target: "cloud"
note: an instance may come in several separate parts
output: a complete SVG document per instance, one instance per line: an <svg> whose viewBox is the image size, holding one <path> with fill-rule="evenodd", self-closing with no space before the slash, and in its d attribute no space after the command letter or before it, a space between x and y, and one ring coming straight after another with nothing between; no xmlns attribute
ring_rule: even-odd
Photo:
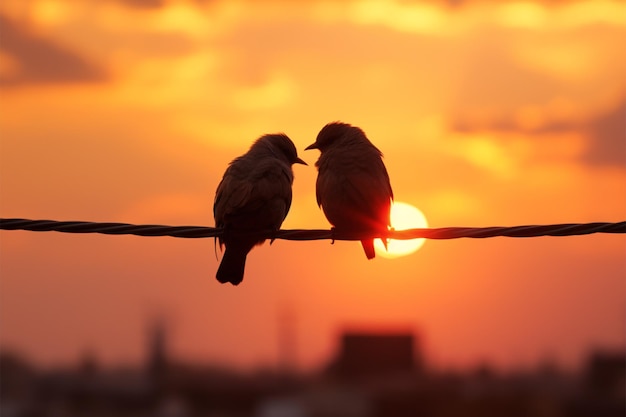
<svg viewBox="0 0 626 417"><path fill-rule="evenodd" d="M160 8L166 6L166 0L117 0L121 3L133 7L143 9L153 9Z"/></svg>
<svg viewBox="0 0 626 417"><path fill-rule="evenodd" d="M2 29L2 41L0 45L0 53L3 63L0 67L0 86L10 86L37 83L101 82L107 78L104 70L66 48L62 46L32 34L5 16L0 15L0 25Z"/></svg>
<svg viewBox="0 0 626 417"><path fill-rule="evenodd" d="M589 141L587 150L583 155L583 161L594 166L605 166L626 168L626 96L615 107L590 122L587 129L589 133Z"/></svg>
<svg viewBox="0 0 626 417"><path fill-rule="evenodd" d="M236 106L243 110L252 110L278 108L282 107L290 103L294 97L296 88L294 82L287 77L276 75L269 78L267 82L257 86L243 87L233 92L233 101Z"/></svg>
<svg viewBox="0 0 626 417"><path fill-rule="evenodd" d="M532 138L543 138L547 135L555 135L573 133L582 133L585 143L579 155L581 161L588 166L601 167L616 167L626 170L626 143L625 139L626 131L626 95L619 102L604 112L590 119L580 117L567 120L551 120L547 117L541 116L542 109L535 109L538 116L543 118L537 123L526 123L519 114L513 114L508 117L502 117L490 119L476 120L461 117L453 122L453 130L464 135L468 135L491 132L503 135L519 133L526 135L528 141L537 141ZM543 113L550 113L545 108Z"/></svg>

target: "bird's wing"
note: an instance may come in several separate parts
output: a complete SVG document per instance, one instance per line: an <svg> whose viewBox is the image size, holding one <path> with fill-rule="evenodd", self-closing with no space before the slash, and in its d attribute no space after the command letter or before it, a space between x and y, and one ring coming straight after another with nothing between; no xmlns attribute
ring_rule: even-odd
<svg viewBox="0 0 626 417"><path fill-rule="evenodd" d="M276 227L279 227L286 216L291 204L292 198L292 186L293 176L289 167L283 164L272 163L270 165L260 168L255 181L255 185L251 193L251 198L256 204L247 204L255 209L260 209L269 204L273 210L277 210L276 220L280 219Z"/></svg>
<svg viewBox="0 0 626 417"><path fill-rule="evenodd" d="M334 218L338 212L343 212L342 216L347 215L342 222L350 224L378 229L385 228L389 225L390 206L393 195L388 175L381 159L377 158L368 164L360 163L353 160L344 162L340 169L320 169L317 182L317 200L325 209L328 216L328 210L334 211ZM348 215L344 213L352 213Z"/></svg>
<svg viewBox="0 0 626 417"><path fill-rule="evenodd" d="M347 174L346 181L351 185L344 187L347 199L352 201L361 208L363 212L371 218L381 222L389 219L388 211L393 197L391 188L385 171L375 172L362 170Z"/></svg>
<svg viewBox="0 0 626 417"><path fill-rule="evenodd" d="M292 198L290 168L271 159L251 167L229 167L217 189L214 207L214 212L217 224L220 220L222 224L230 218L237 218L239 225L245 227L249 225L259 227L278 228L286 216L290 206ZM259 221L263 224L253 224Z"/></svg>

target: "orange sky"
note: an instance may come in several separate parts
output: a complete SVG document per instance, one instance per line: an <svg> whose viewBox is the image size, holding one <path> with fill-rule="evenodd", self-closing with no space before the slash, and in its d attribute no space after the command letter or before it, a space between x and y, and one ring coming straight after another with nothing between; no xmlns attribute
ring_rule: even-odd
<svg viewBox="0 0 626 417"><path fill-rule="evenodd" d="M295 166L294 201L283 228L326 228L327 222L315 203L316 151L303 151L324 124L338 119L359 126L384 153L396 199L419 206L433 227L535 224L624 220L626 209L626 149L624 144L626 4L616 1L541 2L405 1L331 1L119 0L115 1L5 0L0 4L0 216L5 217L212 226L213 193L229 161L245 151L260 134L283 131L291 137L310 167ZM592 347L625 345L625 237L612 235L553 238L428 241L418 253L404 258L366 260L359 245L352 242L274 242L250 253L244 283L236 288L217 283L213 241L4 231L0 235L0 343L44 364L73 361L90 348L106 363L130 362L142 358L146 322L164 312L172 324L172 350L182 357L245 366L262 366L276 363L278 318L288 308L295 317L299 366L310 369L326 361L335 348L335 335L344 326L409 326L423 335L426 358L440 367L463 366L485 360L503 367L531 366L548 357L572 366Z"/></svg>

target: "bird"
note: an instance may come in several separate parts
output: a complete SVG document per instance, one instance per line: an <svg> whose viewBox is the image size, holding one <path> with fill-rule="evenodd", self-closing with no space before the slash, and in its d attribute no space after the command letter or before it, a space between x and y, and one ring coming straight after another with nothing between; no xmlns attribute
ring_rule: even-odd
<svg viewBox="0 0 626 417"><path fill-rule="evenodd" d="M217 280L221 283L230 283L236 286L243 281L246 259L248 254L254 246L262 244L266 239L260 233L278 230L289 211L292 199L292 186L294 178L292 166L298 164L308 165L298 157L296 147L290 138L282 133L263 135L254 142L246 153L234 159L227 168L216 190L213 210L216 227L222 229L222 234L218 239L220 248L224 248L224 253L216 274Z"/></svg>
<svg viewBox="0 0 626 417"><path fill-rule="evenodd" d="M380 233L388 231L390 226L390 215L393 193L388 173L382 159L382 153L366 136L363 130L350 124L339 122L331 122L323 127L318 134L314 143L305 148L305 150L318 149L321 153L315 165L318 169L318 175L316 183L316 198L326 217L336 231ZM367 258L372 260L375 256L374 239L369 238L360 240ZM383 239L385 246L387 241Z"/></svg>

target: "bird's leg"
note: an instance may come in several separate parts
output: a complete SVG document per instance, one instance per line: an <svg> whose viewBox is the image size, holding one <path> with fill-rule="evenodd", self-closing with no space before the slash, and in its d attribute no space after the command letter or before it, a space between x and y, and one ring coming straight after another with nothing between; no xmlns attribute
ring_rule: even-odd
<svg viewBox="0 0 626 417"><path fill-rule="evenodd" d="M386 250L387 249L388 249L389 238L387 237L381 239L383 244ZM395 228L390 226L388 229L391 232L395 231Z"/></svg>
<svg viewBox="0 0 626 417"><path fill-rule="evenodd" d="M214 239L214 251L216 259L218 259L218 252L217 254L218 242L219 244L219 248L220 252L222 252L224 248L224 243L227 239L228 232L226 227L222 227L218 228L221 236L215 236Z"/></svg>
<svg viewBox="0 0 626 417"><path fill-rule="evenodd" d="M335 241L335 233L336 229L333 225L330 230L331 232L331 245L334 245Z"/></svg>
<svg viewBox="0 0 626 417"><path fill-rule="evenodd" d="M220 259L218 257L217 249L218 245L218 240L217 236L215 237L214 238L214 252L216 260ZM220 252L222 249L222 245L220 242Z"/></svg>

